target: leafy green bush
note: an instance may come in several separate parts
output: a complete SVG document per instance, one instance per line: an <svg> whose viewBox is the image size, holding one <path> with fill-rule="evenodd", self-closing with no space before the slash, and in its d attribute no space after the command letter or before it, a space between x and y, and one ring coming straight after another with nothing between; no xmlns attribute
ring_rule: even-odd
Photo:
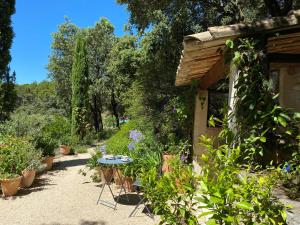
<svg viewBox="0 0 300 225"><path fill-rule="evenodd" d="M43 125L42 131L48 136L57 141L57 143L67 145L71 145L73 141L73 139L71 136L71 125L69 119L65 117L61 116L54 116L51 122L50 122L44 126Z"/></svg>
<svg viewBox="0 0 300 225"><path fill-rule="evenodd" d="M114 154L128 154L128 144L130 143L129 134L130 130L132 130L136 128L136 123L133 121L129 121L128 123L121 126L120 130L113 135L110 139L106 141L106 146L107 152Z"/></svg>
<svg viewBox="0 0 300 225"><path fill-rule="evenodd" d="M32 137L40 133L41 129L48 123L52 120L52 117L50 116L39 114L28 114L21 111L17 111L11 115L11 120L8 121L1 125L0 132L0 133L5 134L9 134L19 136L19 137L24 136L28 136Z"/></svg>
<svg viewBox="0 0 300 225"><path fill-rule="evenodd" d="M215 150L212 140L202 136L202 143L208 152L202 156L202 166L200 174L196 175L192 170L192 165L184 164L178 156L171 163L172 170L170 172L160 176L158 170L154 168L141 169L140 175L144 188L145 196L151 203L155 213L159 214L161 218L160 224L189 224L193 225L199 224L200 219L209 225L218 225L231 224L235 225L244 224L286 224L286 214L285 207L272 193L273 186L277 184L278 178L278 170L270 168L266 171L251 173L249 167L239 164L239 160L241 156L239 148L230 148L226 145L221 146Z"/></svg>
<svg viewBox="0 0 300 225"><path fill-rule="evenodd" d="M41 150L43 156L54 156L55 154L55 148L59 147L58 146L57 141L55 140L50 136L46 133L41 133L41 134L34 137L33 142L35 144L35 148Z"/></svg>
<svg viewBox="0 0 300 225"><path fill-rule="evenodd" d="M125 164L123 167L123 172L126 176L130 176L134 178L139 177L142 172L142 170L147 171L148 171L154 168L155 170L159 171L161 166L161 156L163 148L163 146L157 143L151 138L144 138L143 140L135 144L134 148L128 151L127 150L127 155L133 159L133 163Z"/></svg>
<svg viewBox="0 0 300 225"><path fill-rule="evenodd" d="M150 201L155 213L160 215L160 224L166 224L171 225L176 224L180 225L185 224L194 225L198 224L196 213L197 209L195 199L197 187L196 189L197 180L193 173L192 166L184 164L178 157L171 161L172 167L172 171L161 176L155 167L148 170L142 169L141 178L146 198Z"/></svg>
<svg viewBox="0 0 300 225"><path fill-rule="evenodd" d="M35 149L33 145L26 138L7 135L2 135L0 141L0 177L3 179L12 178L21 175L22 171L26 169L35 169L36 166L38 166L41 158L41 152Z"/></svg>
<svg viewBox="0 0 300 225"><path fill-rule="evenodd" d="M272 187L276 184L278 177L277 171L273 169L269 169L269 171L250 173L250 167L246 167L239 164L239 160L241 155L240 148L230 148L226 145L221 146L217 149L213 148L213 143L211 139L202 137L202 142L208 153L202 156L203 163L201 175L199 177L200 184L199 195L196 199L201 204L201 208L207 209L201 216L209 216L208 224L285 224L286 220L286 213L284 205L276 198L272 194Z"/></svg>

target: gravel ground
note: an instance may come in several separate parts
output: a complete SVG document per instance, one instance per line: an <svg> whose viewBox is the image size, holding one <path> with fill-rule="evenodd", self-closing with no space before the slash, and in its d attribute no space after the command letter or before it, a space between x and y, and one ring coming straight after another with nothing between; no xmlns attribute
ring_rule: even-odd
<svg viewBox="0 0 300 225"><path fill-rule="evenodd" d="M85 162L90 156L88 153L71 156L64 156L55 160L55 164L53 170L39 176L36 180L32 188L28 189L23 189L19 191L17 196L4 199L0 197L0 209L1 215L0 224L3 225L92 225L150 225L158 223L158 217L153 220L141 212L143 207L138 212L134 217L128 219L129 213L133 210L135 205L118 204L117 211L96 203L100 190L100 185L91 182L89 176L84 177L77 172L84 167ZM105 189L104 195L107 200L112 200L108 188ZM117 191L117 189L112 190Z"/></svg>
<svg viewBox="0 0 300 225"><path fill-rule="evenodd" d="M287 214L287 221L288 225L300 225L300 203L299 201L295 201L288 198L282 189L276 189L275 192L275 194L285 205L293 207L290 209L288 209Z"/></svg>

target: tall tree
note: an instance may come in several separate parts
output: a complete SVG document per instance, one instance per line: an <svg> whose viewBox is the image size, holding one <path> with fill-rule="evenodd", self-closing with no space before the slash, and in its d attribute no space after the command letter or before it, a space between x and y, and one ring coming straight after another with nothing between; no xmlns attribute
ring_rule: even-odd
<svg viewBox="0 0 300 225"><path fill-rule="evenodd" d="M144 103L145 111L151 119L156 134L160 135L165 126L171 129L165 133L187 134L190 130L192 118L185 119L187 130L178 132L183 126L172 126L173 122L165 115L169 113L167 105L172 104L175 100L177 96L180 96L179 101L186 101L187 97L189 93L187 88L176 88L174 84L175 82L176 72L182 49L183 36L204 31L210 26L222 25L245 21L250 21L254 18L262 18L265 11L263 0L256 1L246 0L226 0L222 1L218 0L199 1L193 0L147 0L143 1L133 0L117 0L122 4L127 4L127 7L130 12L130 22L132 26L137 28L140 33L143 34L141 42L141 63L137 71L137 79L142 87L138 90L143 90L142 97ZM145 32L149 27L151 32ZM167 140L164 136L161 140ZM184 104L187 108L189 104Z"/></svg>
<svg viewBox="0 0 300 225"><path fill-rule="evenodd" d="M88 72L89 74L87 55L86 45L86 41L83 36L84 35L79 35L77 38L74 56L72 71L72 134L78 136L81 140L85 135L88 122L87 117L88 119L88 110L89 102L88 89L89 81Z"/></svg>
<svg viewBox="0 0 300 225"><path fill-rule="evenodd" d="M14 35L13 30L11 23L11 17L15 12L15 0L0 0L0 113L0 121L3 121L9 119L9 114L13 111L14 107L15 98L16 96L14 88L15 78L15 72L11 75L10 73L9 64L11 60L10 51Z"/></svg>
<svg viewBox="0 0 300 225"><path fill-rule="evenodd" d="M64 111L66 116L71 117L71 100L72 96L71 83L71 79L73 60L74 51L76 40L76 36L79 30L79 28L66 18L65 22L59 26L58 31L52 34L53 40L52 47L52 52L49 58L49 62L47 67L49 72L49 77L55 82L56 92L60 106Z"/></svg>
<svg viewBox="0 0 300 225"><path fill-rule="evenodd" d="M135 36L130 36L126 35L120 38L117 38L109 54L108 71L108 78L106 82L111 94L111 107L114 115L117 119L120 114L124 114L124 103L126 99L125 93L127 92L130 87L132 82L135 80L136 76L137 69L139 66L140 56L140 52L138 48L137 39Z"/></svg>
<svg viewBox="0 0 300 225"><path fill-rule="evenodd" d="M107 71L108 55L110 51L115 37L113 33L114 29L113 25L105 18L101 18L95 25L95 26L87 30L87 47L89 70L89 75L90 81L89 92L91 111L92 121L94 125L95 130L99 131L103 130L103 124L102 117L103 107L105 103L105 99L109 98L107 91L107 87L104 82L105 78L107 75Z"/></svg>

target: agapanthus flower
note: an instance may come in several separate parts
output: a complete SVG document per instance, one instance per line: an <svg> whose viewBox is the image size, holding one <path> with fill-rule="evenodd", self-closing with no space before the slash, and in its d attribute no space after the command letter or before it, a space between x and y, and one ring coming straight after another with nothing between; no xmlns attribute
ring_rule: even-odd
<svg viewBox="0 0 300 225"><path fill-rule="evenodd" d="M283 169L284 171L289 172L291 170L291 166L288 164L286 164Z"/></svg>
<svg viewBox="0 0 300 225"><path fill-rule="evenodd" d="M181 155L180 159L183 163L184 162L187 160L187 156L183 155Z"/></svg>
<svg viewBox="0 0 300 225"><path fill-rule="evenodd" d="M143 139L143 137L142 133L136 130L131 130L130 133L130 135L129 135L132 140L136 142L138 142Z"/></svg>
<svg viewBox="0 0 300 225"><path fill-rule="evenodd" d="M128 148L129 150L133 150L135 146L135 144L136 143L132 142L128 144Z"/></svg>

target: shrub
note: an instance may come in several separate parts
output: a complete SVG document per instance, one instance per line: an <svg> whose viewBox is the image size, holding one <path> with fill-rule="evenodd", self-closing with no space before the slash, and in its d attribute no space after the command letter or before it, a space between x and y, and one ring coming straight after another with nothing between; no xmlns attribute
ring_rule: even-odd
<svg viewBox="0 0 300 225"><path fill-rule="evenodd" d="M195 199L201 203L201 208L208 210L201 215L204 216L209 216L208 224L285 224L286 220L286 213L284 205L277 200L272 194L272 189L278 179L276 170L272 169L262 172L250 173L250 167L246 167L239 164L240 154L240 148L230 148L226 145L221 146L217 149L213 148L212 140L202 137L202 142L208 153L202 156L203 163L202 170L200 177L200 184L199 196Z"/></svg>
<svg viewBox="0 0 300 225"><path fill-rule="evenodd" d="M41 129L48 123L52 120L52 118L48 116L40 114L34 114L28 115L27 113L23 112L16 112L11 115L11 120L8 121L1 125L0 132L0 133L5 134L15 135L20 137L23 136L30 136L32 137L40 133Z"/></svg>
<svg viewBox="0 0 300 225"><path fill-rule="evenodd" d="M58 146L57 141L55 140L50 136L46 133L41 133L41 134L37 136L33 139L33 143L35 144L35 148L41 150L43 156L54 156L55 154L55 148L59 147Z"/></svg>
<svg viewBox="0 0 300 225"><path fill-rule="evenodd" d="M61 116L54 116L51 122L45 125L42 129L43 133L47 136L51 137L52 139L57 141L57 143L66 145L70 145L74 142L76 142L71 136L71 125L69 119L65 117Z"/></svg>
<svg viewBox="0 0 300 225"><path fill-rule="evenodd" d="M41 152L36 150L32 144L26 138L7 135L3 136L2 134L0 144L0 175L2 179L12 178L17 176L21 174L24 169L34 169L39 164L41 156Z"/></svg>
<svg viewBox="0 0 300 225"><path fill-rule="evenodd" d="M132 130L136 128L136 123L133 121L129 121L128 123L121 126L120 130L113 135L110 139L106 141L107 152L114 154L127 154L128 152L128 145L131 141L130 142L129 134L130 130Z"/></svg>
<svg viewBox="0 0 300 225"><path fill-rule="evenodd" d="M144 188L145 196L151 203L155 213L160 215L160 224L166 224L170 225L176 224L180 225L184 224L197 225L198 223L196 213L197 207L194 199L196 194L196 177L193 175L192 166L184 164L177 155L177 158L172 160L172 171L161 176L159 176L159 172L154 168L147 170L143 169L141 174L142 182Z"/></svg>

